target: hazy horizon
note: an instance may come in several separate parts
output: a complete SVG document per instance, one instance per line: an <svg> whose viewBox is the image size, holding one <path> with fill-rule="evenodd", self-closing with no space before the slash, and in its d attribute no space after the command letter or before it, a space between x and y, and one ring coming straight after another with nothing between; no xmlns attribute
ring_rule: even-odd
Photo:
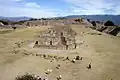
<svg viewBox="0 0 120 80"><path fill-rule="evenodd" d="M23 16L0 16L0 17L9 18L24 18L22 17L29 18L39 18L39 17L35 17ZM94 15L84 15L87 16L120 16L120 15L119 15L115 14L117 15L113 14L96 14L98 15L92 14ZM75 14L71 15L61 16L54 16L57 17L61 17L74 16L85 16L83 15L73 15ZM46 17L49 18L53 18L51 17ZM42 18L43 18L45 17L40 17Z"/></svg>

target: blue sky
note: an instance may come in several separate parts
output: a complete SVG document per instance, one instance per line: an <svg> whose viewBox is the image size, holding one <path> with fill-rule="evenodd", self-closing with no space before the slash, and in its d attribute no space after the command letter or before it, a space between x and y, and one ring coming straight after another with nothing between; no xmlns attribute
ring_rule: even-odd
<svg viewBox="0 0 120 80"><path fill-rule="evenodd" d="M1 13L0 11L0 16L13 17L25 16L32 17L40 18L41 17L53 17L58 16L75 15L87 15L104 14L115 14L119 15L120 13L120 1L118 0L0 0L0 7Z"/></svg>

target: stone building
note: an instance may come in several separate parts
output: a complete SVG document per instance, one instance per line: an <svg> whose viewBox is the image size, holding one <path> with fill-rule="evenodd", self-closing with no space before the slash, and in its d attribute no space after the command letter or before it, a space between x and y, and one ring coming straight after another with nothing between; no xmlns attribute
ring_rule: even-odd
<svg viewBox="0 0 120 80"><path fill-rule="evenodd" d="M54 49L63 49L61 50L75 49L76 47L76 42L75 38L76 32L75 32L69 27L62 26L58 27L58 26L53 28L49 28L48 30L41 32L41 34L40 34L38 39L35 43L34 48L36 47L39 48L37 47L41 48Z"/></svg>

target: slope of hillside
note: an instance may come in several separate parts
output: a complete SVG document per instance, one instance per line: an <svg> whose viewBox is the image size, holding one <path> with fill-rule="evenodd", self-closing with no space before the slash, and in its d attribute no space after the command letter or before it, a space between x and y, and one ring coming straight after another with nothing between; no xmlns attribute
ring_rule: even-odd
<svg viewBox="0 0 120 80"><path fill-rule="evenodd" d="M4 29L0 30L0 56L0 80L12 80L16 77L15 76L24 74L27 72L43 76L45 76L45 75L44 71L48 68L53 70L53 72L48 76L49 80L56 80L56 77L60 75L62 75L62 80L111 80L111 79L115 80L119 80L120 78L119 73L120 75L120 68L119 70L120 64L119 59L120 55L119 53L120 51L120 41L119 43L120 38L119 37L115 37L107 34L101 33L85 27L81 25L70 25L70 26L73 30L77 32L76 41L79 45L77 45L77 49L73 50L66 51L62 51L46 50L46 53L44 49L34 49L28 46L36 40L35 36L41 31L42 31L48 28L47 27L29 28L22 29L18 29L15 31L8 29ZM84 58L83 59L83 60L76 61L76 63L71 63L70 61L54 60L53 59L51 63L51 60L42 58L40 56L36 56L36 54L43 54L43 53L47 55L59 56L66 57L68 56L71 59L78 55ZM87 67L90 62L92 64L92 68L91 69L87 69ZM61 68L60 69L56 69L56 67L59 63L61 66ZM11 31L8 33L3 34L2 31L6 31L9 30ZM20 47L16 47L16 44L14 43L20 43ZM33 55L30 54L35 54Z"/></svg>
<svg viewBox="0 0 120 80"><path fill-rule="evenodd" d="M73 15L69 16L66 16L66 18L77 18L81 17L92 20L93 21L98 21L107 22L105 21L109 20L113 21L116 25L120 25L120 16L118 15Z"/></svg>

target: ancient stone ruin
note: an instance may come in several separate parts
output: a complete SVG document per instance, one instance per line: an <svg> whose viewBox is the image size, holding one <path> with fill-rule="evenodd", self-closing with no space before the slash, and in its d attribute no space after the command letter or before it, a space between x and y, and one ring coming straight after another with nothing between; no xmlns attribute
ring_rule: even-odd
<svg viewBox="0 0 120 80"><path fill-rule="evenodd" d="M75 49L76 47L76 42L75 38L76 32L73 31L70 27L66 26L55 26L57 27L49 28L48 30L41 32L38 39L35 43L34 48L40 48L55 49L66 50L71 49Z"/></svg>

